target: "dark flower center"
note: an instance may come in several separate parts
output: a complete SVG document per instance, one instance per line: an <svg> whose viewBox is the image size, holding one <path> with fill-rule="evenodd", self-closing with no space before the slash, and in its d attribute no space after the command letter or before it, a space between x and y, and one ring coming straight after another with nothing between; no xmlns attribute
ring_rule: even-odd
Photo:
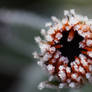
<svg viewBox="0 0 92 92"><path fill-rule="evenodd" d="M63 37L60 41L60 44L64 46L58 50L61 51L62 55L66 57L68 57L69 61L69 65L70 67L70 63L75 60L75 56L78 56L81 52L83 49L81 48L79 48L79 41L80 43L83 39L83 37L77 34L79 33L76 31L74 33L74 38L70 41L71 42L67 41L68 36L70 31L66 32L65 30L63 33Z"/></svg>

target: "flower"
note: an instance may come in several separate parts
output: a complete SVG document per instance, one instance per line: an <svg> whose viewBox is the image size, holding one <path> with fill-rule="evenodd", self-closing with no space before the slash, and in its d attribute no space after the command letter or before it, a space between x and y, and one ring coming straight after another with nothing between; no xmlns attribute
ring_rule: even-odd
<svg viewBox="0 0 92 92"><path fill-rule="evenodd" d="M64 13L64 18L61 20L57 19L56 17L52 16L53 23L46 23L46 27L48 27L48 31L47 31L44 29L41 30L41 34L44 36L44 40L43 40L39 37L35 37L35 40L38 44L41 50L41 53L39 54L36 52L33 53L34 57L38 59L38 64L49 72L50 76L49 80L44 82L43 82L39 85L40 89L43 88L47 87L52 88L56 87L57 88L62 88L66 87L75 88L81 87L83 85L87 82L92 82L92 21L87 18L86 16L82 16L75 13L74 9L69 10L71 11L65 10Z"/></svg>

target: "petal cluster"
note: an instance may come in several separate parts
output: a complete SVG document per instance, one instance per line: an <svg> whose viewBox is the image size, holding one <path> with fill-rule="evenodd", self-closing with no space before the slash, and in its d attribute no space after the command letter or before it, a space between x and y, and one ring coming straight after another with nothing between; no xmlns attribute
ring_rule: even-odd
<svg viewBox="0 0 92 92"><path fill-rule="evenodd" d="M74 10L72 9L69 11L65 10L64 13L64 17L62 20L55 18L57 17L52 16L52 19L53 23L49 22L50 23L46 23L46 27L49 29L47 31L44 29L41 30L41 34L42 34L44 38L43 40L38 36L39 37L35 37L35 40L38 44L40 48L41 52L39 55L37 52L35 52L33 54L35 59L36 58L39 60L38 63L40 66L48 71L50 75L50 79L49 80L44 82L40 84L40 88L48 87L51 88L56 87L58 88L69 87L73 88L82 86L83 85L87 82L92 82L92 23L90 19L89 19L85 16L80 15L76 14ZM72 41L76 35L75 32L79 33L77 34L83 38L78 44L78 48L82 50L80 51L79 55L74 55L74 60L72 61L69 60L68 56L63 55L63 52L59 49L62 49L64 45L63 45L61 41L62 39L66 39L68 43ZM54 84L50 83L53 80L55 80L59 83L56 85L52 85ZM67 33L68 31L68 35L67 38L64 38L64 32ZM76 45L75 43L72 47L75 45ZM75 51L73 52L76 52L76 48ZM67 52L68 54L68 51Z"/></svg>

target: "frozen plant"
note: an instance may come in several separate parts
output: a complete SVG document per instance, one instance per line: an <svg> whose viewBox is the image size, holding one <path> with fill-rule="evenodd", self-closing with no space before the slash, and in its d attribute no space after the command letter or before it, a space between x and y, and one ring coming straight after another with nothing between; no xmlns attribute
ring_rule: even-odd
<svg viewBox="0 0 92 92"><path fill-rule="evenodd" d="M87 82L92 82L92 22L85 16L79 15L75 13L74 9L69 10L71 11L65 10L64 13L64 18L61 20L53 16L52 17L53 23L49 22L50 23L46 23L46 27L48 27L48 29L47 31L44 29L41 30L41 33L44 37L43 41L39 36L37 37L35 37L35 41L37 42L39 46L41 51L39 55L37 52L33 52L34 58L38 59L38 64L43 68L47 70L50 75L50 77L48 81L41 82L39 86L40 89L47 88L62 88L67 87L74 88L78 88L82 86Z"/></svg>

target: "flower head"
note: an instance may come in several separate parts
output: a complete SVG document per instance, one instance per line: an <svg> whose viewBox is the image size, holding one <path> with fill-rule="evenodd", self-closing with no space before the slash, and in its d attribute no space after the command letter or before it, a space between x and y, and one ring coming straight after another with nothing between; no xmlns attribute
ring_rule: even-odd
<svg viewBox="0 0 92 92"><path fill-rule="evenodd" d="M74 10L72 9L69 11L65 10L64 13L64 18L61 20L60 20L53 16L52 19L54 23L46 23L46 27L49 27L47 31L44 29L41 30L41 34L44 36L44 40L43 41L40 37L36 37L35 40L38 44L41 50L41 52L39 55L37 52L33 53L35 58L39 59L38 63L41 67L45 68L49 72L50 76L49 80L44 82L40 84L40 87L44 88L45 87L53 88L54 87L58 88L69 87L73 88L82 86L84 84L87 82L92 82L92 22L85 16L83 16L76 14ZM57 82L55 83L55 85L53 81ZM41 85L44 84L43 86Z"/></svg>

